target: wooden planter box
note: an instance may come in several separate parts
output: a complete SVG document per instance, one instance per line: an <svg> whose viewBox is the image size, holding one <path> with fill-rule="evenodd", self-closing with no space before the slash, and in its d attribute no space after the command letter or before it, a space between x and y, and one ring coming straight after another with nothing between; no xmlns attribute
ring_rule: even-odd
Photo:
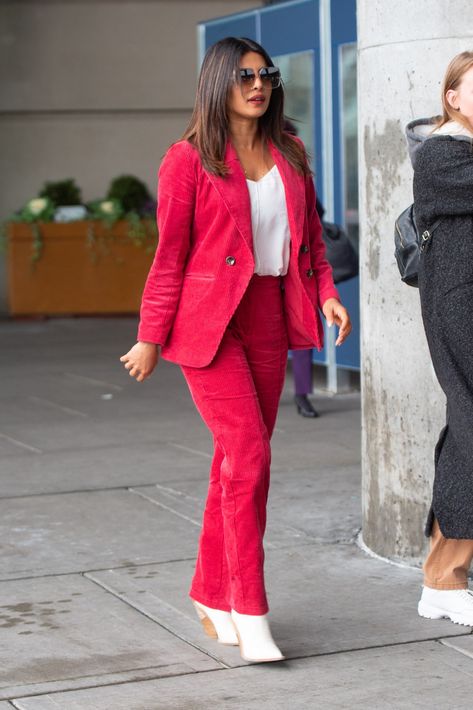
<svg viewBox="0 0 473 710"><path fill-rule="evenodd" d="M38 261L32 262L34 239L31 225L24 223L10 223L8 231L7 270L9 311L13 315L118 314L134 313L138 312L144 283L154 255L156 241L150 237L146 242L146 246L134 243L128 235L131 226L125 221L118 222L109 230L101 224L83 221L67 223L46 223L39 225L44 248ZM148 226L150 233L155 227Z"/></svg>

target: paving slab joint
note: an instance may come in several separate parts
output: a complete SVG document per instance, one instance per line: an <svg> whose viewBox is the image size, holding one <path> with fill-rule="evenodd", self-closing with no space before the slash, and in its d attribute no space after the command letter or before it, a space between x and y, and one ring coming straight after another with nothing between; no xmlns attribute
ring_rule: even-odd
<svg viewBox="0 0 473 710"><path fill-rule="evenodd" d="M180 518L185 520L195 526L201 528L201 521L194 519L178 511L174 508L165 504L158 500L151 497L140 491L134 489L134 487L129 487L128 490L131 493L149 502L154 505L159 507L175 515Z"/></svg>
<svg viewBox="0 0 473 710"><path fill-rule="evenodd" d="M222 670L230 668L221 658L190 638L185 634L180 632L174 628L172 623L168 623L159 618L155 615L145 610L141 605L137 604L126 595L119 592L103 581L92 577L93 573L84 573L84 576L90 581L137 612L150 621L154 623L183 642L197 650L218 663ZM182 617L188 622L188 617L173 606L159 599L160 603L168 608L175 614Z"/></svg>
<svg viewBox="0 0 473 710"><path fill-rule="evenodd" d="M441 645L449 648L465 656L470 659L473 659L473 650L469 651L458 646L451 642L446 638L439 638L436 642ZM473 631L471 631L464 634L463 636L467 636L472 635ZM457 639L458 637L452 637ZM460 639L462 636L460 634Z"/></svg>

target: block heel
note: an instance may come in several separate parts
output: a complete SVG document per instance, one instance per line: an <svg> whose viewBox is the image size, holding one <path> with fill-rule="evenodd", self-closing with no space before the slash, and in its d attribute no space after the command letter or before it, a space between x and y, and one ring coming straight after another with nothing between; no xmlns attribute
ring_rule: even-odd
<svg viewBox="0 0 473 710"><path fill-rule="evenodd" d="M191 600L206 635L224 645L239 645L238 639L230 612L225 611L208 607L195 600Z"/></svg>

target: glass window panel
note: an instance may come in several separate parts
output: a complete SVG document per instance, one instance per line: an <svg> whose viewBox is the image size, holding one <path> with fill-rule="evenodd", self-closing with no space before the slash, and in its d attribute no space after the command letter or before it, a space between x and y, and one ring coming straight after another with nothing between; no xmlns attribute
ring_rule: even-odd
<svg viewBox="0 0 473 710"><path fill-rule="evenodd" d="M345 224L352 243L358 250L359 232L358 201L358 154L357 131L357 54L356 43L341 45L340 50L341 105L342 114L341 119L342 141L343 178L344 200L344 212Z"/></svg>
<svg viewBox="0 0 473 710"><path fill-rule="evenodd" d="M314 81L313 77L314 55L312 50L298 53L282 55L272 57L275 65L280 68L285 90L285 115L290 119L294 119L295 124L298 134L303 141L312 159L314 155L314 137L315 133L314 120Z"/></svg>

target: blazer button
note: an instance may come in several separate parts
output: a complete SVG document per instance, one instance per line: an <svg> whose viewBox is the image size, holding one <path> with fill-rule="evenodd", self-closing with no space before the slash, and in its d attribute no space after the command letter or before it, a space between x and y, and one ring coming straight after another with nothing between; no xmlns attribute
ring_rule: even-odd
<svg viewBox="0 0 473 710"><path fill-rule="evenodd" d="M313 276L314 272L311 268L307 270L306 274L309 278Z"/></svg>
<svg viewBox="0 0 473 710"><path fill-rule="evenodd" d="M300 252L304 254L309 252L309 247L305 244L300 247Z"/></svg>
<svg viewBox="0 0 473 710"><path fill-rule="evenodd" d="M231 256L227 256L225 260L227 265L233 266L234 264L235 266L236 261L235 257Z"/></svg>

